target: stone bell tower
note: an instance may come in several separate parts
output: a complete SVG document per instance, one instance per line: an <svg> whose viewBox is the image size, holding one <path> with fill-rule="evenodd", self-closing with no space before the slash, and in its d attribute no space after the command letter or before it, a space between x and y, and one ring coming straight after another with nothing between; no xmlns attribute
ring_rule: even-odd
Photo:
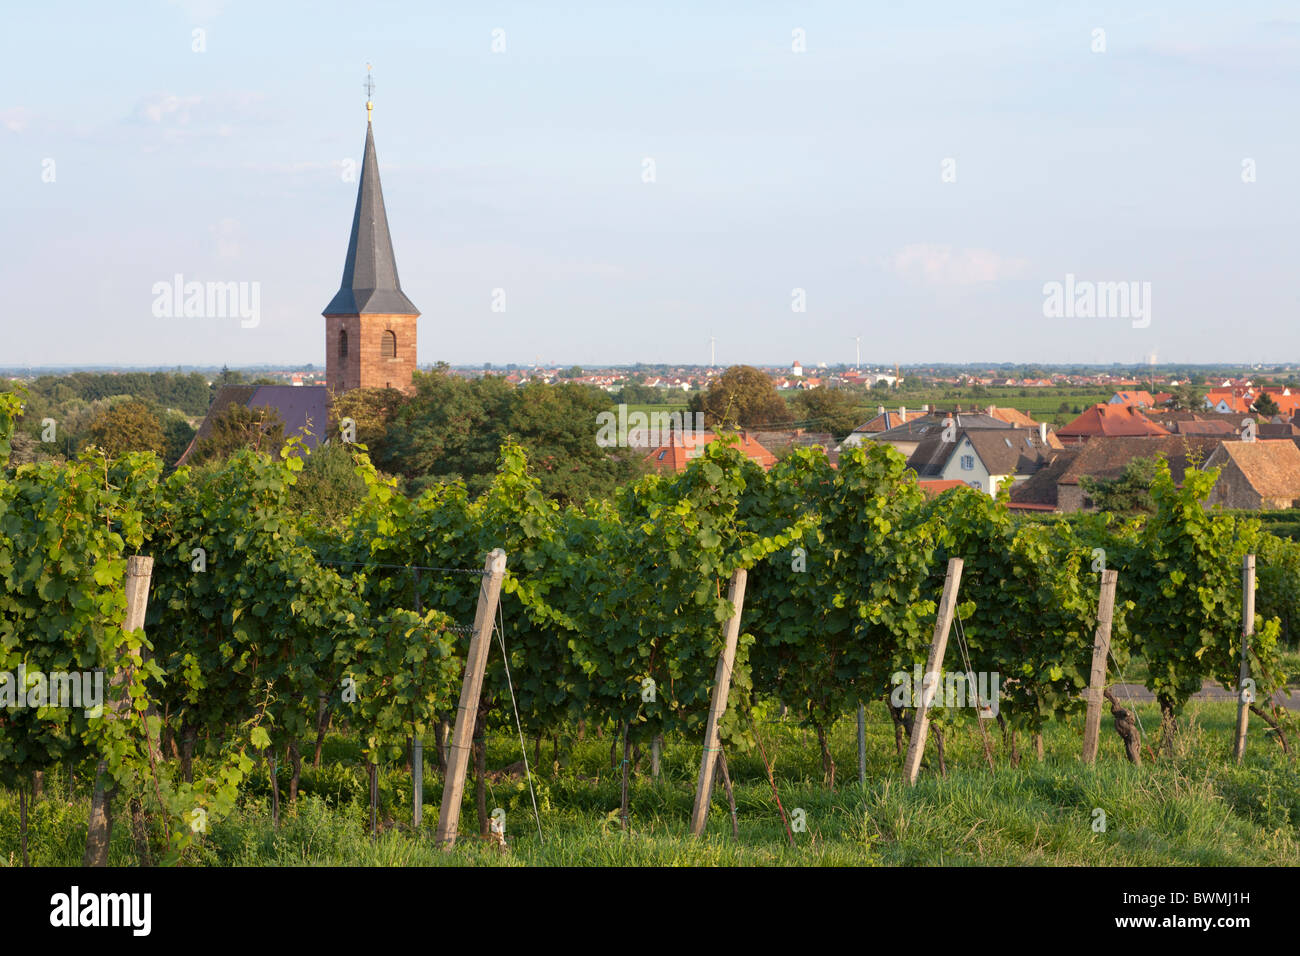
<svg viewBox="0 0 1300 956"><path fill-rule="evenodd" d="M341 287L322 313L326 321L326 386L334 396L350 389L392 387L409 393L412 389L412 375L416 368L417 322L420 313L401 290L385 209L374 143L372 119L373 103L368 98L366 139L360 179ZM367 91L374 89L367 78Z"/></svg>

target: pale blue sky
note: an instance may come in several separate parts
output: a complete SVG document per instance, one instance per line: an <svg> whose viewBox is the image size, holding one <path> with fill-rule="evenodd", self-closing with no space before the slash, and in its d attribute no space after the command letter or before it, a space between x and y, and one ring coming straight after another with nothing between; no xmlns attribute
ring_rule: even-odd
<svg viewBox="0 0 1300 956"><path fill-rule="evenodd" d="M862 334L864 361L1142 361L1300 361L1300 15L1294 2L962 3L580 3L190 2L52 3L9 5L0 39L0 286L4 291L0 364L324 363L322 309L338 287L356 190L341 172L363 147L365 62L374 63L376 140L402 287L421 310L419 362L706 362L712 333L720 363L845 362ZM1042 285L1070 273L1083 280L1151 282L1151 321L1044 318ZM155 318L152 285L180 273L188 280L260 282L261 320ZM791 312L792 289L806 289L807 312ZM941 163L954 157L957 182L941 182ZM1257 182L1242 183L1242 159L1256 162ZM506 312L491 312L493 289L505 289ZM1105 29L1106 52L1092 53L1093 29ZM642 182L644 158L655 160L656 183ZM205 29L206 52L192 52L194 28ZM793 30L805 31L806 53L792 52ZM504 30L505 53L492 53L493 29Z"/></svg>

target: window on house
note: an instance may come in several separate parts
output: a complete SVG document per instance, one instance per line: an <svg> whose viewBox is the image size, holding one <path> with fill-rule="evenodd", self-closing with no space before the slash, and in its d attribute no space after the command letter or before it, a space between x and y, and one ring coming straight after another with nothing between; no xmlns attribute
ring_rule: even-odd
<svg viewBox="0 0 1300 956"><path fill-rule="evenodd" d="M963 455L961 458L960 463L962 470L974 470L974 455Z"/></svg>
<svg viewBox="0 0 1300 956"><path fill-rule="evenodd" d="M395 332L388 330L383 333L382 350L382 357L387 358L397 358L397 342Z"/></svg>
<svg viewBox="0 0 1300 956"><path fill-rule="evenodd" d="M345 358L348 356L348 337L345 329L340 332L339 345L339 358Z"/></svg>
<svg viewBox="0 0 1300 956"><path fill-rule="evenodd" d="M973 480L968 483L970 487L977 491L982 490L982 485L980 481L976 480Z"/></svg>
<svg viewBox="0 0 1300 956"><path fill-rule="evenodd" d="M658 457L658 460L662 461L665 457L667 453L666 449L665 451L661 451Z"/></svg>

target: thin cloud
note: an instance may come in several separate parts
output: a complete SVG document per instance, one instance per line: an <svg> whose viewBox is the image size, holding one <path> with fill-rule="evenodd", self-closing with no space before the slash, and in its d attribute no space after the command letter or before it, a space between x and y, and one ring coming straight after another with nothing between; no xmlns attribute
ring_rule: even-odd
<svg viewBox="0 0 1300 956"><path fill-rule="evenodd" d="M23 107L14 107L0 111L0 125L14 133L20 133L24 131L30 122L32 113Z"/></svg>
<svg viewBox="0 0 1300 956"><path fill-rule="evenodd" d="M189 124L193 118L193 111L203 100L198 96L179 96L171 94L154 97L141 103L138 107L136 113L137 118L155 124L160 124L165 121L178 123L184 125Z"/></svg>
<svg viewBox="0 0 1300 956"><path fill-rule="evenodd" d="M956 249L949 245L927 244L909 244L887 260L887 268L903 278L935 285L962 285L991 282L1020 277L1024 274L1027 263L1024 259L1005 257L989 250L976 248Z"/></svg>

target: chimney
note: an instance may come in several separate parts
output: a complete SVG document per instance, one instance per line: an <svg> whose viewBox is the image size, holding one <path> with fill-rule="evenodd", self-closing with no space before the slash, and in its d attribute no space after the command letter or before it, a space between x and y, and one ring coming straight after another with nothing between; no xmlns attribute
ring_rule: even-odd
<svg viewBox="0 0 1300 956"><path fill-rule="evenodd" d="M902 418L905 423L906 420L906 406L900 406L899 410L900 418Z"/></svg>
<svg viewBox="0 0 1300 956"><path fill-rule="evenodd" d="M878 415L883 415L885 411L884 407L882 406L878 406Z"/></svg>
<svg viewBox="0 0 1300 956"><path fill-rule="evenodd" d="M1040 442L1043 446L1047 446L1047 425L1044 421L1039 424L1039 438Z"/></svg>
<svg viewBox="0 0 1300 956"><path fill-rule="evenodd" d="M995 405L989 404L987 414L991 417L995 417L996 407Z"/></svg>

